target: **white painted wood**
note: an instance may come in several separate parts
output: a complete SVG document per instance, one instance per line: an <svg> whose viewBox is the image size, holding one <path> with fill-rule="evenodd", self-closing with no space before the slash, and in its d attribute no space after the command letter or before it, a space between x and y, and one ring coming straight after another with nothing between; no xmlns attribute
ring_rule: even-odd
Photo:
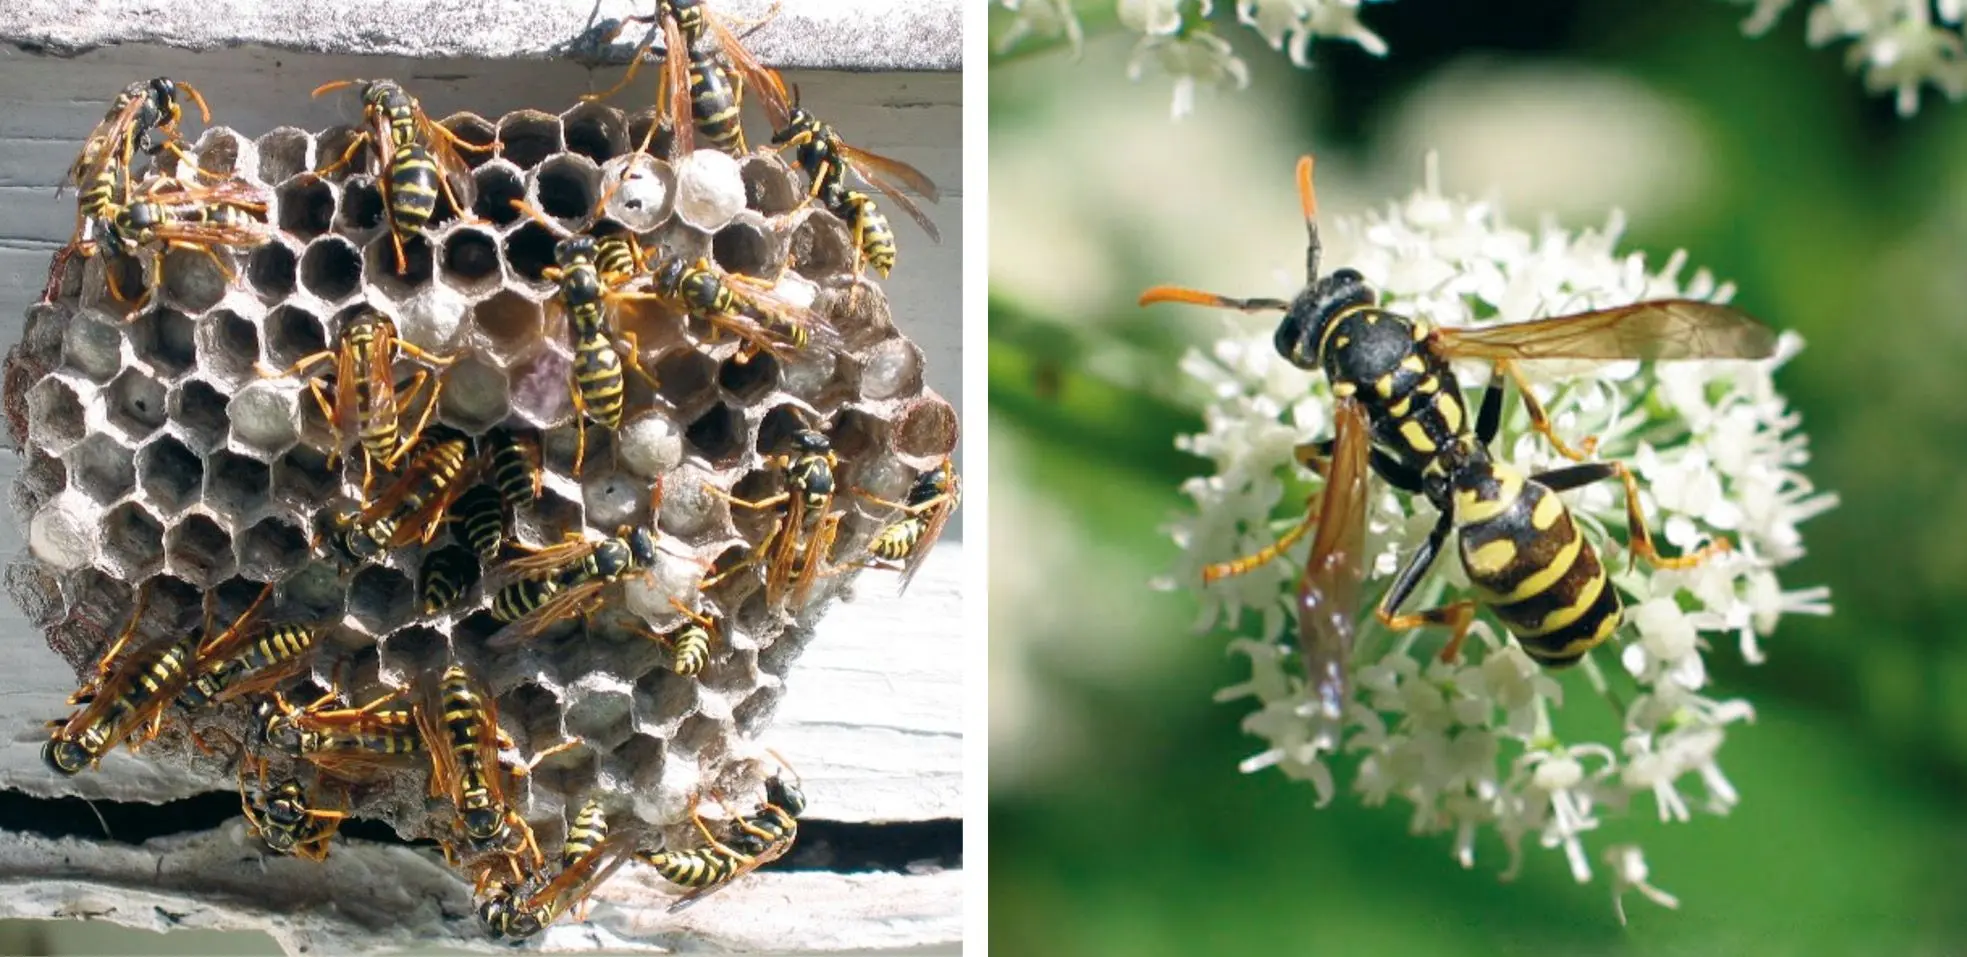
<svg viewBox="0 0 1967 957"><path fill-rule="evenodd" d="M242 0L7 0L0 41L65 54L120 44L152 43L201 51L251 45L323 53L358 53L440 58L534 59L597 54L621 63L640 37L631 31L605 50L595 46L610 23L632 15L648 15L655 5L649 0L349 0L333 5ZM960 69L962 0L779 0L778 15L745 36L746 49L770 66L873 71ZM712 9L736 19L757 19L773 5L767 0L715 0Z"/></svg>
<svg viewBox="0 0 1967 957"><path fill-rule="evenodd" d="M357 118L354 97L308 99L308 90L331 79L391 75L403 81L439 116L466 108L491 116L519 107L563 109L585 90L611 85L618 73L565 62L442 61L320 55L251 48L198 52L127 46L59 60L0 46L0 344L19 339L24 311L42 289L49 257L73 225L73 196L54 197L55 184L114 93L131 79L165 75L193 82L210 98L215 121L252 136L283 124L318 129ZM881 822L961 818L961 513L904 601L893 598L893 576L871 573L858 580L859 600L838 604L793 672L768 742L796 757L816 818ZM897 325L924 350L928 384L961 408L960 299L962 212L959 80L955 75L792 73L809 105L835 123L858 145L915 164L945 189L942 204L928 208L946 241L936 246L896 212L902 259L887 288ZM677 922L620 907L615 925L597 908L606 937L583 929L550 943L568 948L678 946L756 950L869 951L954 945L961 938L960 872L903 876L756 875L753 886L726 891ZM204 926L264 927L292 941L305 930L340 942L331 951L399 946L418 938L437 945L485 949L475 932L406 937L404 928L351 921L341 904L392 878L362 851L346 855L347 870L314 871L305 886L336 901L320 926L308 931L271 898L265 912L193 899L204 875L188 874L179 886L152 877L187 866L179 855L79 841L21 856L19 836L0 831L0 916L80 915L101 909L84 901L123 903L101 919L158 929L155 910L138 902L139 892L169 898L166 910L206 914ZM228 785L154 767L119 750L96 772L62 780L40 765L41 722L60 715L74 677L14 608L0 608L0 638L9 664L0 677L0 789L160 802ZM17 555L23 544L15 522L0 522L0 556ZM301 862L266 862L241 845L213 860L250 859L273 871ZM0 452L0 484L11 484L20 462ZM118 862L101 870L76 869L74 862L93 855ZM448 916L466 913L458 886ZM231 890L284 886L235 881ZM633 904L633 881L618 890Z"/></svg>

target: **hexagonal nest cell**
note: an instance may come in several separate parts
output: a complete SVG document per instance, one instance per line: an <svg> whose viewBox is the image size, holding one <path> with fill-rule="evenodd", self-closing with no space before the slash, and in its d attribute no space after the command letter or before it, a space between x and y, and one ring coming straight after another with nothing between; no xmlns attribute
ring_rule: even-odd
<svg viewBox="0 0 1967 957"><path fill-rule="evenodd" d="M580 742L535 775L517 811L547 834L596 787L614 808L685 808L691 791L714 785L734 794L763 772L742 739L763 728L816 618L859 572L869 541L900 514L859 499L854 486L893 501L955 449L955 411L922 384L921 351L897 332L879 287L854 279L839 222L806 206L804 175L763 154L735 163L652 162L678 209L709 193L746 198L710 235L685 224L665 197L654 225L631 233L642 249L707 257L716 267L821 287L814 311L842 334L763 352L722 328L663 309L635 311L636 361L623 363L622 432L578 421L569 380L583 362L547 271L563 230L582 226L615 236L633 227L589 208L631 165L623 157L643 130L617 110L588 104L558 116L529 109L494 120L459 114L444 124L493 149L473 156L465 216L439 219L406 243L411 275L400 275L371 156L334 171L310 170L340 156L353 131L270 130L254 141L217 127L203 135L198 161L234 170L265 197L272 240L236 257L229 282L203 255L169 256L151 302L134 311L97 282L65 283L53 306L37 306L9 363L5 398L28 461L14 492L33 546L28 569L8 576L22 606L46 610L50 642L73 652L76 620L115 635L132 594L153 594L140 628L151 637L198 624L201 592L236 616L264 581L275 585L255 628L306 622L323 634L289 688L338 681L342 701L359 705L391 690L418 694L450 662L462 662L493 697L506 730L530 753L569 738ZM505 625L498 592L511 579L509 543L448 606L424 615L430 582L478 553L472 518L445 515L421 478L446 441L463 443L459 467L506 493L493 518L506 541L536 547L657 527L657 561L593 592L591 611L530 635ZM722 494L769 499L788 488L782 453L801 428L832 438L839 457L834 546L803 607L767 600L763 552L778 513L731 506ZM448 803L425 804L425 763L351 792L353 812L390 821L406 837L449 838L457 817ZM193 748L183 730L255 742L249 698L172 713L168 732L141 755L229 776L228 757ZM671 597L718 623L708 663L696 678L672 674L665 637L687 624ZM363 521L415 510L387 548L365 562L349 554L336 517L373 502ZM378 370L370 352L340 353L384 329L399 345ZM686 819L646 820L673 840L688 836ZM557 221L558 231L514 211L517 198ZM542 491L512 477L543 462ZM706 593L702 578L711 567L725 572Z"/></svg>

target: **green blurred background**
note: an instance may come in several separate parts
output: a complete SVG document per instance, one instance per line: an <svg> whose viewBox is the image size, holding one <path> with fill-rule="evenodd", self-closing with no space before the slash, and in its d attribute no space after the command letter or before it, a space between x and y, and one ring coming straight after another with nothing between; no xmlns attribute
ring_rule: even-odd
<svg viewBox="0 0 1967 957"><path fill-rule="evenodd" d="M1250 90L1199 95L1197 115L1170 125L1168 80L1124 76L1133 38L1112 25L1113 0L1084 0L1089 45L1077 63L1061 48L997 58L991 72L991 932L997 950L1019 954L1386 953L1967 954L1967 406L1967 109L1927 91L1919 115L1904 121L1844 68L1844 47L1807 48L1801 2L1769 36L1743 36L1747 7L1708 0L1577 2L1406 0L1366 6L1364 19L1392 48L1380 61L1345 43L1317 43L1314 70L1298 70L1219 10L1220 30L1253 67ZM1597 882L1575 885L1559 854L1532 847L1515 883L1497 882L1507 856L1491 838L1466 872L1449 857L1450 836L1409 837L1407 805L1362 810L1348 793L1320 811L1309 787L1235 766L1263 745L1236 728L1249 703L1212 704L1213 692L1248 675L1219 635L1193 634L1194 602L1146 588L1175 555L1158 526L1185 504L1176 486L1203 465L1172 446L1201 422L1175 359L1214 328L1192 310L1138 311L1138 290L1162 281L1246 295L1280 294L1301 276L1303 239L1290 172L1300 152L1318 153L1322 209L1350 214L1411 192L1427 150L1439 150L1446 192L1496 196L1513 223L1534 228L1546 213L1572 229L1601 226L1615 205L1630 215L1622 248L1644 250L1655 266L1676 248L1741 288L1735 302L1805 337L1809 347L1779 375L1813 442L1810 475L1844 504L1803 526L1809 557L1781 573L1786 588L1829 584L1836 615L1783 620L1762 667L1744 666L1730 644L1709 656L1716 696L1750 698L1758 721L1732 731L1719 760L1742 795L1732 816L1661 826L1648 803L1588 836ZM1654 882L1682 898L1677 913L1629 896L1630 927L1614 919L1599 851L1621 840L1644 846ZM1010 17L993 8L993 36Z"/></svg>

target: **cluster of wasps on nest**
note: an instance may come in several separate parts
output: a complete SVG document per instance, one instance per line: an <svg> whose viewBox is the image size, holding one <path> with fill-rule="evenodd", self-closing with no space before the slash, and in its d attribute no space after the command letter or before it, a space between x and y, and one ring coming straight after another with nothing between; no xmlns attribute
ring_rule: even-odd
<svg viewBox="0 0 1967 957"><path fill-rule="evenodd" d="M335 631L335 623L278 619L272 582L236 617L217 590L198 597L199 622L146 628L147 590L71 699L75 712L52 725L45 763L66 776L89 770L119 744L135 750L172 724L231 705L251 712L250 740L230 742L245 820L272 851L322 861L357 792L383 776L427 769L429 798L446 808L445 858L470 880L486 932L520 939L583 907L592 891L627 861L638 858L687 891L677 909L783 855L794 841L806 798L782 758L749 812L710 789L690 799L700 845L646 848L639 822L611 822L599 798L574 805L559 855L544 854L514 797L516 783L572 740L519 761L480 676L458 661L364 702L338 680L313 699L301 692L310 661ZM348 572L410 548L421 553L417 600L426 617L479 603L503 626L487 647L512 648L557 622L600 612L612 586L651 572L658 560L662 481L652 483L649 525L533 548L514 537L511 517L541 495L541 435L504 426L476 439L430 421L453 360L399 339L389 317L370 309L346 318L332 347L260 376L301 379L334 432L334 453L362 455L361 493L322 508L312 547ZM163 78L129 85L89 137L64 182L80 191L75 233L51 269L50 300L70 256L149 261L145 270L105 270L111 297L140 304L160 285L164 251L185 248L210 257L233 282L225 256L269 241L266 198L245 181L199 171L179 132L187 103L211 121L204 97L190 85ZM519 199L512 204L559 235L548 277L574 353L566 387L576 410L575 475L582 470L588 426L618 431L624 419L626 373L648 376L626 321L651 304L699 317L742 340L744 356L829 347L835 336L822 316L771 296L769 283L640 247L632 235L571 234ZM852 185L850 173L907 212L934 238L937 230L899 187L936 201L936 186L912 167L850 146L744 49L732 27L698 0L661 0L654 14L629 20L654 25L664 49L658 106L677 156L702 139L727 153L746 154L738 105L747 91L772 122L774 150L790 150L810 184L807 200L833 212L852 230L855 277L868 267L885 277L896 261L895 236L871 196ZM904 590L955 510L961 491L950 460L920 473L902 502L852 490L892 513L861 555L835 555L837 456L819 422L792 431L771 461L786 491L754 502L706 485L733 505L774 515L769 534L729 568L705 567L692 600L668 599L687 623L667 634L643 633L667 646L676 675L698 674L721 627L702 593L735 574L762 576L768 605L791 613L806 605L815 582L850 567L898 570ZM366 129L321 171L365 160L378 178L399 275L405 268L403 243L428 225L441 195L468 217L470 178L459 151L484 151L431 121L402 85L376 80L327 83L315 95L359 84ZM175 172L137 176L136 162L170 152ZM729 819L714 827L696 812L702 796L723 804ZM598 101L627 85L655 39L640 45L626 77ZM229 746L193 734L193 743L212 754Z"/></svg>
<svg viewBox="0 0 1967 957"><path fill-rule="evenodd" d="M1297 460L1325 480L1298 524L1261 551L1204 568L1204 584L1250 571L1278 558L1316 530L1298 586L1296 632L1308 686L1321 712L1336 721L1348 699L1348 667L1359 625L1365 562L1369 475L1377 475L1397 491L1422 496L1440 515L1426 539L1403 563L1372 614L1389 631L1442 625L1451 631L1441 659L1454 660L1479 608L1488 607L1530 657L1549 668L1572 666L1618 630L1624 607L1597 554L1558 495L1609 478L1622 482L1632 554L1658 567L1688 568L1733 547L1722 537L1682 556L1661 555L1641 513L1637 479L1622 461L1594 460L1595 439L1572 445L1561 438L1516 365L1521 361L1555 359L1592 361L1766 359L1777 351L1776 332L1735 307L1691 299L1661 299L1532 321L1471 328L1445 328L1385 310L1360 272L1344 267L1322 275L1311 156L1297 164L1298 189L1308 232L1307 284L1292 300L1242 299L1167 285L1144 291L1139 304L1183 303L1248 312L1283 312L1274 340L1278 353L1295 367L1325 373L1335 399L1332 437L1298 447ZM1574 465L1530 475L1494 457L1489 449L1500 428L1505 382L1515 381L1533 428ZM1401 612L1452 533L1457 533L1459 559L1476 594L1438 607ZM1478 409L1471 414L1450 362L1482 360L1494 368Z"/></svg>

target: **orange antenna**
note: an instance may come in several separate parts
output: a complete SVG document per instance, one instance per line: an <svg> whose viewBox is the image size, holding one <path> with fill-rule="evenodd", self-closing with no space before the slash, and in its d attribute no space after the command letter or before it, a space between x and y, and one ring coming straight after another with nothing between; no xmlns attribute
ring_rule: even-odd
<svg viewBox="0 0 1967 957"><path fill-rule="evenodd" d="M1315 220L1317 211L1317 205L1313 179L1314 156L1306 155L1299 159L1296 169L1297 179L1303 213L1307 221Z"/></svg>
<svg viewBox="0 0 1967 957"><path fill-rule="evenodd" d="M1298 160L1296 171L1301 205L1306 222L1308 237L1307 260L1307 284L1316 284L1320 278L1319 261L1322 247L1316 221L1317 204L1313 179L1314 157L1308 154Z"/></svg>

